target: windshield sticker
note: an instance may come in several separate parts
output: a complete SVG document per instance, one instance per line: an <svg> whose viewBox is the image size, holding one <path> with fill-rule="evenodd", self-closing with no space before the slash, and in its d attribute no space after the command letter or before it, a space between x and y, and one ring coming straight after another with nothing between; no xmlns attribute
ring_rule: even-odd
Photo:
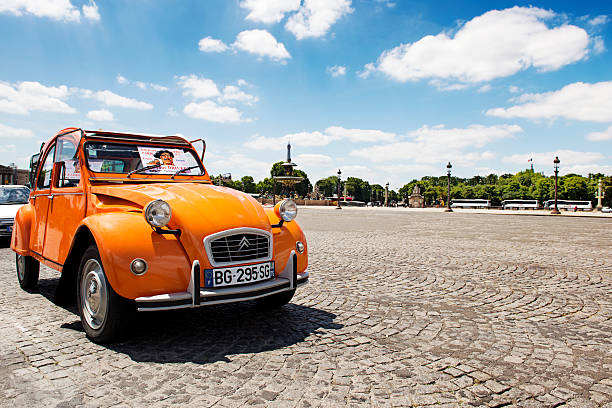
<svg viewBox="0 0 612 408"><path fill-rule="evenodd" d="M101 172L102 166L104 162L104 160L102 159L93 159L91 158L88 160L90 169L95 172Z"/></svg>
<svg viewBox="0 0 612 408"><path fill-rule="evenodd" d="M80 169L78 161L78 159L74 160L67 160L65 163L65 178L68 179L72 180L76 179L80 179Z"/></svg>
<svg viewBox="0 0 612 408"><path fill-rule="evenodd" d="M138 150L143 167L155 165L160 165L160 167L149 170L150 172L162 174L173 174L182 169L189 167L193 161L191 157L185 152L179 149L146 147L138 146Z"/></svg>

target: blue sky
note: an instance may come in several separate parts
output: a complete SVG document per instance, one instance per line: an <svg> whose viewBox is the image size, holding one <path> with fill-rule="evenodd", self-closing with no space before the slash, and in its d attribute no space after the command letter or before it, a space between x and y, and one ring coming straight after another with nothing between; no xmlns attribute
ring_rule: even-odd
<svg viewBox="0 0 612 408"><path fill-rule="evenodd" d="M476 2L375 0L218 0L197 1L129 0L0 0L0 118L0 163L26 166L29 156L36 152L42 141L68 125L86 128L161 134L180 134L190 139L204 138L208 146L205 163L212 174L231 172L234 178L249 174L260 180L268 174L271 163L283 159L286 142L291 139L294 162L315 181L342 169L343 176L354 176L395 188L423 175L443 175L447 161L453 162L453 173L464 178L477 174L515 172L529 166L527 160L533 157L535 169L550 175L555 154L561 159L561 173L612 172L612 60L610 56L612 1Z"/></svg>

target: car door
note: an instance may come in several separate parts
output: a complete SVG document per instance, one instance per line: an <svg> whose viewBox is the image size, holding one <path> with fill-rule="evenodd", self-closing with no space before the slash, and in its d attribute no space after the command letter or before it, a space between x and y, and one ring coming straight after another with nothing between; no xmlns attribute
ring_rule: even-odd
<svg viewBox="0 0 612 408"><path fill-rule="evenodd" d="M30 239L30 249L42 257L46 230L46 225L51 193L50 189L52 177L52 172L55 149L54 145L48 149L40 167L33 194L32 195L34 210L34 214Z"/></svg>
<svg viewBox="0 0 612 408"><path fill-rule="evenodd" d="M81 178L79 152L80 130L57 138L55 156L54 162L63 162L64 166L55 185L51 185L52 198L49 208L43 253L44 257L58 264L63 264L70 249L71 243L85 211L85 199L83 189L83 182Z"/></svg>

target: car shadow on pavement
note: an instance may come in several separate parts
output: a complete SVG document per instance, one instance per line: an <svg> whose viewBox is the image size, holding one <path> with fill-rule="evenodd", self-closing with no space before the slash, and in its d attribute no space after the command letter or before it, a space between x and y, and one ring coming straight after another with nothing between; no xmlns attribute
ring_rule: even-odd
<svg viewBox="0 0 612 408"><path fill-rule="evenodd" d="M290 303L277 310L259 310L251 300L234 304L207 306L195 309L134 313L123 336L115 343L102 345L110 350L128 355L132 360L139 362L208 364L218 361L231 361L231 356L237 354L256 353L288 347L304 341L307 337L332 330L342 329L343 325L333 322L337 315L317 308ZM59 279L41 279L36 291L53 302ZM77 320L61 324L62 329L84 332L75 306L61 306L76 315Z"/></svg>

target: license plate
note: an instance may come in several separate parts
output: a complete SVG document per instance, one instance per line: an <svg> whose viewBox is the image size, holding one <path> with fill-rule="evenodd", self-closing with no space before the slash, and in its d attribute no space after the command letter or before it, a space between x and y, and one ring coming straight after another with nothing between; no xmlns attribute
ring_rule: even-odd
<svg viewBox="0 0 612 408"><path fill-rule="evenodd" d="M266 262L262 263L244 266L228 267L224 267L205 270L205 287L209 288L218 287L240 285L268 280L274 278L274 262Z"/></svg>

